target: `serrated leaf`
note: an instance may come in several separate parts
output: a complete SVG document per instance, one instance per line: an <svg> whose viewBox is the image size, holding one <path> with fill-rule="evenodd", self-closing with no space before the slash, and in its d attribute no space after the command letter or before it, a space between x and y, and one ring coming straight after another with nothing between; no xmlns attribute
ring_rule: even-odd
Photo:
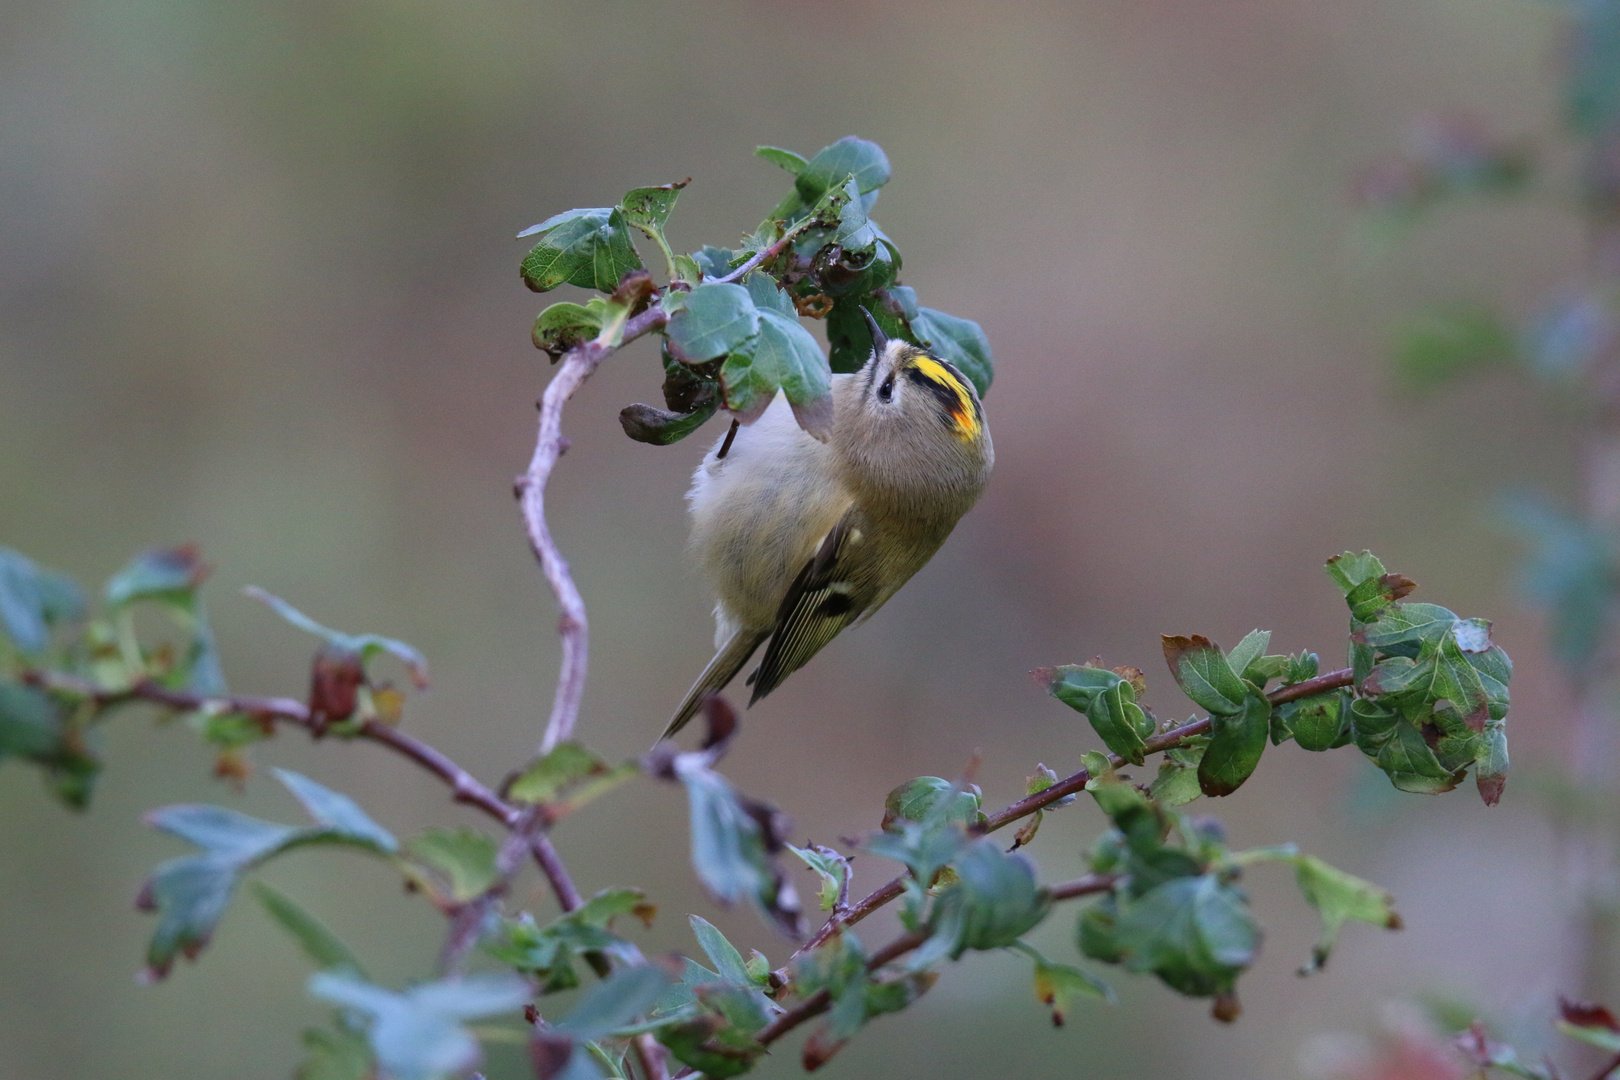
<svg viewBox="0 0 1620 1080"><path fill-rule="evenodd" d="M690 915L689 920L698 942L722 979L735 985L752 986L752 981L748 975L745 963L740 953L717 928L697 915Z"/></svg>
<svg viewBox="0 0 1620 1080"><path fill-rule="evenodd" d="M566 283L610 293L625 274L643 267L633 247L624 214L615 207L578 210L558 215L520 235L541 234L541 239L523 260L520 271L524 281L532 291L544 292Z"/></svg>
<svg viewBox="0 0 1620 1080"><path fill-rule="evenodd" d="M389 855L398 849L393 837L370 820L350 799L285 770L276 770L278 776L321 824L301 828L263 821L220 806L180 805L161 808L148 814L145 822L202 848L201 853L170 860L158 866L142 887L136 906L159 914L159 924L148 945L147 977L158 980L166 976L177 953L194 959L208 943L244 872L291 847L313 844L342 843Z"/></svg>
<svg viewBox="0 0 1620 1080"><path fill-rule="evenodd" d="M1187 697L1213 714L1233 715L1244 711L1248 691L1238 674L1234 672L1220 648L1201 635L1185 636L1164 635L1162 639L1165 658L1172 674Z"/></svg>
<svg viewBox="0 0 1620 1080"><path fill-rule="evenodd" d="M737 283L710 283L701 284L686 294L672 293L667 295L665 302L672 312L665 331L670 352L684 363L699 363L721 357L745 345L758 334L760 317L747 289Z"/></svg>
<svg viewBox="0 0 1620 1080"><path fill-rule="evenodd" d="M406 845L406 854L412 859L426 865L441 874L449 885L449 896L454 902L463 903L483 894L498 878L496 859L499 845L493 838L479 831L463 827L430 829L412 838Z"/></svg>
<svg viewBox="0 0 1620 1080"><path fill-rule="evenodd" d="M323 922L285 894L261 882L255 882L253 887L255 894L271 918L296 941L308 959L320 969L339 969L348 971L362 978L367 976L352 951Z"/></svg>
<svg viewBox="0 0 1620 1080"><path fill-rule="evenodd" d="M758 271L753 271L742 281L755 305L762 313L770 311L792 318L796 315L795 309L788 293L781 288L776 280L769 275Z"/></svg>
<svg viewBox="0 0 1620 1080"><path fill-rule="evenodd" d="M478 1064L480 1053L477 1041L462 1022L517 1010L530 998L529 985L510 973L477 975L422 984L398 994L348 974L321 972L311 977L308 991L316 997L357 1013L365 1022L369 1043L383 1072L393 1080L440 1080L450 1074L460 1075Z"/></svg>
<svg viewBox="0 0 1620 1080"><path fill-rule="evenodd" d="M706 279L722 277L731 271L734 262L738 261L737 253L731 250L710 245L706 245L690 257Z"/></svg>
<svg viewBox="0 0 1620 1080"><path fill-rule="evenodd" d="M890 179L891 170L887 157L877 143L851 136L846 136L820 151L800 168L796 175L795 186L801 198L810 203L821 197L827 188L842 184L846 177L852 178L859 193L865 194L881 187Z"/></svg>
<svg viewBox="0 0 1620 1080"><path fill-rule="evenodd" d="M803 171L807 163L806 159L794 152L773 146L757 146L754 151L755 155L782 168L792 174L796 176Z"/></svg>
<svg viewBox="0 0 1620 1080"><path fill-rule="evenodd" d="M918 343L956 367L972 382L981 397L986 395L993 378L994 362L988 338L978 323L922 306L910 320L912 334Z"/></svg>
<svg viewBox="0 0 1620 1080"><path fill-rule="evenodd" d="M1270 642L1271 632L1256 629L1247 634L1227 655L1228 664L1232 671L1243 677L1249 666L1262 657Z"/></svg>

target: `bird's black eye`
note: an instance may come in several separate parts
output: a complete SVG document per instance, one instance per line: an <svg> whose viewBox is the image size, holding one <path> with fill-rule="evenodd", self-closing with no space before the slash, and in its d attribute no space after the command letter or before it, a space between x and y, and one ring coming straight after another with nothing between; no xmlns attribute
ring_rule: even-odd
<svg viewBox="0 0 1620 1080"><path fill-rule="evenodd" d="M892 395L895 379L891 372L878 388L878 395L880 399L886 402L890 400Z"/></svg>

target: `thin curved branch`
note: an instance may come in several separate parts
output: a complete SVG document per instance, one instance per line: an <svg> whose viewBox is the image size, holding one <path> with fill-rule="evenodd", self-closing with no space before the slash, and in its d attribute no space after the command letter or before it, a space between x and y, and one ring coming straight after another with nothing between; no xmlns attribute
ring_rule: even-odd
<svg viewBox="0 0 1620 1080"><path fill-rule="evenodd" d="M596 368L625 342L641 336L664 324L668 317L656 304L627 322L620 342L611 345L599 338L582 344L567 352L539 402L539 422L536 444L528 469L517 481L515 493L519 499L531 548L561 607L559 631L562 641L560 671L553 706L540 748L542 755L572 735L583 695L588 665L588 624L585 605L566 563L551 534L545 517L544 494L549 477L569 442L561 433L562 408Z"/></svg>

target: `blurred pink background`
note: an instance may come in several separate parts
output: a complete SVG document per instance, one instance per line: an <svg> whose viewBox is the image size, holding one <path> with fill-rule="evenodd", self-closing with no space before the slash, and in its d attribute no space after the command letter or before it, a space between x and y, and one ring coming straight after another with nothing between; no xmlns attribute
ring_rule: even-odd
<svg viewBox="0 0 1620 1080"><path fill-rule="evenodd" d="M1383 362L1392 323L1428 301L1534 297L1577 269L1581 236L1562 206L1458 206L1389 252L1356 244L1350 181L1426 112L1468 107L1509 135L1553 130L1557 7L1498 1L938 4L281 2L246 5L17 0L0 9L0 542L96 583L141 547L195 539L217 569L208 594L233 689L298 694L311 643L238 592L258 583L331 625L403 637L430 656L434 689L408 703L405 724L494 782L537 743L556 673L555 607L528 553L509 489L528 455L547 364L527 339L540 299L519 283L517 230L565 208L610 204L629 188L691 177L669 230L678 246L736 242L785 191L787 176L750 154L762 142L810 153L845 133L878 140L895 168L876 210L922 302L981 322L998 358L987 410L999 457L989 493L935 560L874 621L840 639L746 718L727 775L794 815L798 838L828 842L875 827L885 791L915 774L957 775L977 749L987 805L1015 799L1038 761L1068 773L1098 740L1027 678L1028 668L1092 657L1144 667L1160 716L1191 713L1163 670L1157 634L1202 632L1229 646L1255 625L1338 666L1347 620L1321 561L1366 546L1424 585L1418 597L1490 619L1517 664L1510 729L1516 771L1502 806L1487 812L1469 787L1447 797L1397 796L1355 752L1274 751L1220 813L1239 847L1290 840L1396 892L1405 932L1350 926L1324 974L1295 978L1318 928L1282 869L1258 870L1249 883L1268 938L1231 1028L1152 981L1103 970L1123 994L1119 1008L1082 1004L1054 1031L1017 956L970 956L909 1012L877 1021L824 1070L827 1076L1315 1076L1325 1035L1372 1031L1389 1000L1434 994L1468 1002L1535 1049L1560 991L1578 990L1565 863L1530 779L1564 749L1567 706L1532 616L1509 584L1515 548L1492 523L1490 500L1504 486L1569 488L1570 424L1510 380L1480 380L1425 402L1399 399ZM0 765L0 1075L17 1078L287 1076L299 1058L298 1029L326 1014L305 996L306 963L249 898L241 897L201 962L148 989L133 982L153 922L130 903L145 872L182 848L138 823L157 804L214 800L287 821L297 810L267 778L235 795L190 732L130 714L107 732L108 769L89 813L65 813L23 766ZM589 604L595 637L581 735L615 757L644 750L711 651L710 600L683 558L685 481L719 425L670 449L630 443L614 418L625 403L658 400L656 351L642 341L607 363L571 406L551 520ZM699 912L777 961L791 951L748 912L718 912L689 874L681 795L646 782L560 826L556 837L584 890L642 884L663 910L645 948L691 948L684 913ZM331 923L384 981L428 974L441 921L377 864L318 850L291 855L265 875ZM288 734L254 753L350 791L397 834L435 823L478 823L429 779L371 746L322 746ZM1083 804L1049 818L1031 852L1047 880L1074 874L1102 819ZM1073 959L1073 914L1059 913L1037 938L1051 955ZM893 868L862 858L856 888L886 881ZM523 1076L516 1054L497 1052L489 1076ZM783 1052L760 1074L795 1074L796 1052Z"/></svg>

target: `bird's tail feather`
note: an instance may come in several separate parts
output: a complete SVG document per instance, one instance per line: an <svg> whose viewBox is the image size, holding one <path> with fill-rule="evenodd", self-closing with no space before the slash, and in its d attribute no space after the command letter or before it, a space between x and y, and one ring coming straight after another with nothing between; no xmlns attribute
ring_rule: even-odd
<svg viewBox="0 0 1620 1080"><path fill-rule="evenodd" d="M680 731L698 712L705 697L724 688L736 675L769 634L743 628L737 631L717 653L700 675L673 716L660 739L667 739Z"/></svg>

